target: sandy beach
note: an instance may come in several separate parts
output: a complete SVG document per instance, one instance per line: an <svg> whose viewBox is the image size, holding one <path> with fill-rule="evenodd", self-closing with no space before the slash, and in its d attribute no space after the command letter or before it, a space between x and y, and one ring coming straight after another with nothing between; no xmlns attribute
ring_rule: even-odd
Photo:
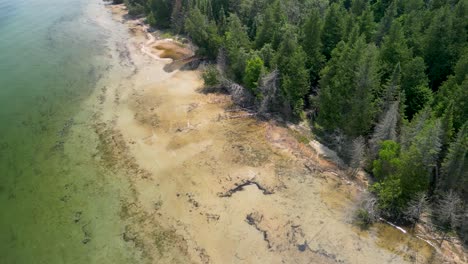
<svg viewBox="0 0 468 264"><path fill-rule="evenodd" d="M116 169L129 171L132 196L121 200L121 217L128 223L121 236L124 241L136 249L143 262L156 263L419 263L440 263L432 247L423 241L387 225L377 224L369 230L362 231L351 223L352 210L363 189L359 184L349 180L344 172L331 160L326 159L308 144L299 141L292 131L301 126L280 124L243 116L243 112L235 107L227 94L205 94L200 91L203 85L199 70L165 72L164 67L175 59L191 56L191 50L182 44L159 38L157 33L149 34L146 26L139 21L123 18L126 12L122 5L107 6L114 18L130 29L127 43L118 43L110 52L119 63L115 73L100 82L95 104L95 129L100 136L99 150L105 153L101 161Z"/></svg>

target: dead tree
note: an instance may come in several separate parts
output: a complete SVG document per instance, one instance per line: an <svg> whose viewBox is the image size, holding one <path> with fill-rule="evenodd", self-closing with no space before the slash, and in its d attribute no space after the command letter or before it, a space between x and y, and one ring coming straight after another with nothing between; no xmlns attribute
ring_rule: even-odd
<svg viewBox="0 0 468 264"><path fill-rule="evenodd" d="M353 140L352 145L352 150L350 164L350 175L351 177L355 177L360 168L361 168L364 161L365 153L365 142L364 138L361 136Z"/></svg>
<svg viewBox="0 0 468 264"><path fill-rule="evenodd" d="M440 224L439 227L445 232L440 242L440 246L444 242L447 236L447 232L454 230L462 224L463 214L462 205L462 201L458 195L451 190L441 194L439 199L435 205L434 212L436 220Z"/></svg>
<svg viewBox="0 0 468 264"><path fill-rule="evenodd" d="M404 213L404 215L405 219L411 222L413 227L414 228L416 224L420 219L422 214L426 212L428 212L427 211L429 207L429 203L427 195L425 192L422 192L417 194L414 198L410 200L406 209L403 213Z"/></svg>
<svg viewBox="0 0 468 264"><path fill-rule="evenodd" d="M275 69L275 70L270 73L262 78L261 77L259 88L263 96L260 102L259 101L258 111L261 115L271 111L276 103L278 97L279 77L279 71Z"/></svg>
<svg viewBox="0 0 468 264"><path fill-rule="evenodd" d="M377 202L377 198L373 195L369 193L364 193L361 197L357 209L354 214L354 222L362 227L366 227L380 219L380 212L378 208Z"/></svg>
<svg viewBox="0 0 468 264"><path fill-rule="evenodd" d="M374 132L370 141L370 151L372 156L375 157L377 154L379 149L379 145L382 141L387 140L396 140L397 136L397 127L399 102L395 100L390 106L387 111L383 114L375 128Z"/></svg>

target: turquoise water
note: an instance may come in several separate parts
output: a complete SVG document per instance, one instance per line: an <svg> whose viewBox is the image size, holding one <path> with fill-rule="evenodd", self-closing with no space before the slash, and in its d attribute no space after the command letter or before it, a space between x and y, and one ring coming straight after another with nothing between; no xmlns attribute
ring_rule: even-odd
<svg viewBox="0 0 468 264"><path fill-rule="evenodd" d="M86 11L90 8L100 8L105 11L99 0L0 0L0 248L0 263L135 263L130 250L120 237L125 224L119 219L120 201L127 193L127 183L120 176L106 168L96 159L98 138L91 126L92 109L83 109L84 102L90 98L109 61L104 60L106 49L105 44L110 38L110 33L96 24Z"/></svg>

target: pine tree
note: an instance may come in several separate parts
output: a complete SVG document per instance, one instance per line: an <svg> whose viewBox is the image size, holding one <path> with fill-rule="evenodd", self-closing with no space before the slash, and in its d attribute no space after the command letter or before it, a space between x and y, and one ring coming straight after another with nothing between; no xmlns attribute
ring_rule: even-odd
<svg viewBox="0 0 468 264"><path fill-rule="evenodd" d="M344 31L344 11L340 5L336 3L330 5L327 11L322 31L321 38L323 45L323 53L327 59L331 57L332 50L333 50L343 37Z"/></svg>
<svg viewBox="0 0 468 264"><path fill-rule="evenodd" d="M356 68L355 62L358 58L352 57L352 47L350 43L340 42L333 51L332 56L320 73L321 77L319 83L320 87L318 103L319 103L319 113L318 120L321 125L328 130L332 131L343 126L345 120L342 114L349 109L349 94L351 89L349 88L354 86L354 75Z"/></svg>
<svg viewBox="0 0 468 264"><path fill-rule="evenodd" d="M385 8L385 14L380 21L378 30L377 30L375 38L376 45L380 45L384 37L391 28L392 25L397 14L396 1L391 1L391 2L388 6L388 8ZM379 11L375 11L376 17L378 19L380 18Z"/></svg>
<svg viewBox="0 0 468 264"><path fill-rule="evenodd" d="M462 127L458 133L455 141L451 143L449 148L448 153L442 165L441 172L441 178L439 182L439 189L446 191L451 189L459 193L464 197L468 197L468 121Z"/></svg>
<svg viewBox="0 0 468 264"><path fill-rule="evenodd" d="M368 2L365 0L352 0L351 7L350 9L353 15L357 17L361 15L368 7Z"/></svg>
<svg viewBox="0 0 468 264"><path fill-rule="evenodd" d="M451 101L453 104L453 125L456 131L468 120L468 72L468 47L465 53L459 60L456 66L454 75L450 76L437 93L434 101L435 105L434 106L436 112L440 117L448 107Z"/></svg>
<svg viewBox="0 0 468 264"><path fill-rule="evenodd" d="M375 103L374 92L379 89L380 84L378 75L377 56L377 49L373 44L367 45L364 43L364 39L362 36L355 44L354 48L356 52L364 51L357 62L358 64L354 79L355 84L353 88L350 101L351 105L347 112L343 113L348 123L343 129L346 134L353 136L363 135L368 133L373 122L376 113L375 108Z"/></svg>
<svg viewBox="0 0 468 264"><path fill-rule="evenodd" d="M453 102L450 102L449 106L448 106L443 115L441 118L442 134L441 140L442 142L442 156L445 157L446 150L448 149L448 146L452 140L454 134L453 121Z"/></svg>
<svg viewBox="0 0 468 264"><path fill-rule="evenodd" d="M437 161L441 150L441 133L442 135L440 120L428 120L418 134L414 137L411 145L407 149L403 151L401 156L402 164L400 172L401 176L400 179L403 192L403 196L406 201L409 201L416 193L428 190L432 175L437 165Z"/></svg>
<svg viewBox="0 0 468 264"><path fill-rule="evenodd" d="M398 21L394 21L387 35L383 39L380 51L380 59L383 63L382 67L384 72L382 76L384 80L389 77L393 70L395 66L399 63L404 64L411 56L411 51L407 46L405 38L402 30L401 25Z"/></svg>
<svg viewBox="0 0 468 264"><path fill-rule="evenodd" d="M148 4L150 11L151 9L150 17L151 15L151 20L154 21L153 26L155 26L163 28L169 28L170 26L172 10L172 2L167 0L148 0Z"/></svg>
<svg viewBox="0 0 468 264"><path fill-rule="evenodd" d="M367 43L371 42L374 36L377 24L374 21L374 16L372 10L368 8L364 10L364 12L358 17L357 21L359 29L359 34L360 34L364 35Z"/></svg>
<svg viewBox="0 0 468 264"><path fill-rule="evenodd" d="M382 116L375 128L371 138L370 143L371 156L374 157L376 156L379 150L379 147L382 141L389 140L395 141L397 137L397 131L398 111L399 103L398 101L394 101Z"/></svg>
<svg viewBox="0 0 468 264"><path fill-rule="evenodd" d="M432 92L428 86L428 79L425 73L426 67L424 61L421 57L415 57L403 65L402 77L401 84L402 89L405 93L407 99L405 103L407 105L405 113L407 117L411 120L415 114L425 107L428 103L432 101Z"/></svg>
<svg viewBox="0 0 468 264"><path fill-rule="evenodd" d="M308 19L304 25L303 30L302 28L303 34L302 45L304 50L307 55L307 61L306 65L309 70L310 74L310 80L314 85L317 81L319 76L319 72L323 65L325 57L321 53L322 49L322 45L320 37L321 29L322 25L320 15L317 9L313 9L309 15Z"/></svg>
<svg viewBox="0 0 468 264"><path fill-rule="evenodd" d="M402 127L400 137L400 143L405 152L408 149L415 138L422 130L427 120L431 118L431 109L427 107L422 110L422 111L418 112L412 120L406 126Z"/></svg>
<svg viewBox="0 0 468 264"><path fill-rule="evenodd" d="M309 90L309 75L305 67L306 59L306 55L301 46L297 44L297 39L291 28L288 28L277 53L277 63L281 76L281 91L292 112L296 116L300 116L302 112L304 104L304 98Z"/></svg>
<svg viewBox="0 0 468 264"><path fill-rule="evenodd" d="M240 82L242 80L245 69L247 56L245 56L250 49L251 44L245 28L236 14L230 14L228 21L224 38L224 46L226 50L228 59L231 66L232 74L233 79Z"/></svg>
<svg viewBox="0 0 468 264"><path fill-rule="evenodd" d="M337 47L332 53L332 57L321 73L319 101L319 122L328 130L341 129L349 136L358 136L367 133L370 128L375 115L375 101L374 94L380 85L378 78L377 57L377 53L374 45L366 45L363 35L354 42L340 42Z"/></svg>
<svg viewBox="0 0 468 264"><path fill-rule="evenodd" d="M278 48L279 44L281 41L281 29L284 25L286 21L286 17L282 8L279 0L277 0L270 4L265 11L263 18L259 27L257 33L255 41L255 45L257 49L261 49L264 45L268 43L272 43L274 49Z"/></svg>
<svg viewBox="0 0 468 264"><path fill-rule="evenodd" d="M197 53L202 56L206 56L211 59L215 59L219 48L221 43L221 38L217 32L217 27L214 21L210 21L197 7L190 9L187 17L185 21L185 29L187 33L192 39L199 47Z"/></svg>
<svg viewBox="0 0 468 264"><path fill-rule="evenodd" d="M450 191L441 194L438 199L435 206L434 210L434 214L440 225L445 231L449 231L454 230L462 223L462 202L458 195L454 192L450 190ZM441 242L441 245L445 239L445 235Z"/></svg>
<svg viewBox="0 0 468 264"><path fill-rule="evenodd" d="M433 11L433 18L429 27L425 32L424 59L428 66L428 75L431 87L434 89L440 85L447 77L451 72L455 59L453 51L451 48L452 42L452 31L450 30L452 27L452 18L448 7L444 7Z"/></svg>
<svg viewBox="0 0 468 264"><path fill-rule="evenodd" d="M421 215L429 210L429 201L427 193L423 192L421 192L417 194L409 201L407 206L403 213L404 213L405 219L409 221L413 224L413 228L420 219Z"/></svg>
<svg viewBox="0 0 468 264"><path fill-rule="evenodd" d="M355 177L358 171L362 166L364 162L365 156L365 151L366 147L365 146L365 142L364 138L362 136L355 138L352 142L352 150L350 163L351 173L351 177Z"/></svg>

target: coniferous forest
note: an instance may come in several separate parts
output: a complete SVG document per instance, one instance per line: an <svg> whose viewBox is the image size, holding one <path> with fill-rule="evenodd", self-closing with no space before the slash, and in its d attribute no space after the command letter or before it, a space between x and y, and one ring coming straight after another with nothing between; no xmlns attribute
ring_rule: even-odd
<svg viewBox="0 0 468 264"><path fill-rule="evenodd" d="M291 121L308 119L317 137L337 151L353 171L363 169L371 175L370 191L377 204L373 208L363 207L358 215L360 221L367 223L379 216L392 221L409 225L417 223L423 214L440 231L457 234L468 243L468 23L468 0L129 0L115 2L125 2L132 16L144 16L153 27L188 36L198 48L196 56L217 66L206 67L203 77L208 86L221 86L226 82L238 84L258 111L268 112Z"/></svg>

